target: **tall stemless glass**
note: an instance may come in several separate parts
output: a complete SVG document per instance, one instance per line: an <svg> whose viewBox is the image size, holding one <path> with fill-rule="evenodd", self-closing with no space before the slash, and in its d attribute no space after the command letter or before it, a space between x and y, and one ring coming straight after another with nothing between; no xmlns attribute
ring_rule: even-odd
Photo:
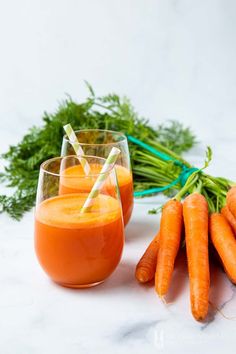
<svg viewBox="0 0 236 354"><path fill-rule="evenodd" d="M81 209L85 202L91 189L101 172L105 159L99 157L85 156L88 163L94 166L94 172L87 176L84 172L77 155L50 159L41 165L38 185L35 216L35 249L38 260L44 270L52 280L61 285L75 288L88 287L98 284L103 281L112 273L119 263L122 253L124 242L124 231L122 211L119 195L115 169L111 168L106 173L106 177L97 197L93 199L93 204L83 213Z"/></svg>
<svg viewBox="0 0 236 354"><path fill-rule="evenodd" d="M107 158L112 147L118 147L121 151L115 165L119 188L124 221L125 226L128 222L131 216L133 208L133 182L131 168L129 151L127 139L125 135L119 132L106 130L90 129L86 130L74 131L85 155L99 156L105 158ZM76 154L67 136L64 136L62 144L61 155L63 156Z"/></svg>

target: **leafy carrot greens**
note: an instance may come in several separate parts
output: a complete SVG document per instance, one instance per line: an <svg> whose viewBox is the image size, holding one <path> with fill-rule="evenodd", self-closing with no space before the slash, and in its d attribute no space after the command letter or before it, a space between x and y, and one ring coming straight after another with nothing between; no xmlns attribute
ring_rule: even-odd
<svg viewBox="0 0 236 354"><path fill-rule="evenodd" d="M7 167L0 175L0 182L5 184L13 189L11 196L0 195L0 212L6 212L12 217L19 220L25 212L29 210L34 206L36 191L39 168L40 164L45 160L52 157L60 155L61 144L64 133L63 126L70 122L74 129L90 129L94 128L120 131L134 136L148 143L161 145L170 149L177 154L187 150L193 146L195 142L195 137L188 128L184 128L179 122L169 122L165 125L160 125L154 128L149 124L147 119L140 117L134 109L130 102L126 97L122 98L115 94L111 94L100 97L96 96L91 86L87 84L89 91L89 96L84 102L78 103L74 101L69 97L64 100L59 106L56 112L52 114L44 113L42 126L38 127L32 127L18 144L9 148L9 150L1 156L6 162ZM130 143L131 162L133 167L135 189L138 190L156 185L158 176L157 169L149 163L152 156L147 154L143 150L143 156L138 155L141 149ZM167 183L172 177L172 173L168 173L165 179L162 172L161 183ZM148 173L145 169L148 164ZM148 177L153 174L152 180Z"/></svg>

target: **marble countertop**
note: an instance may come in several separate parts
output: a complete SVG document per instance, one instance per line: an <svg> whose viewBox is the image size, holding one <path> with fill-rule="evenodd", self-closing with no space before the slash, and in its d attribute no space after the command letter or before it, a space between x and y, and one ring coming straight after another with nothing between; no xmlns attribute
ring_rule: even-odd
<svg viewBox="0 0 236 354"><path fill-rule="evenodd" d="M212 308L209 317L209 321L203 324L195 321L191 315L189 305L189 293L185 259L183 255L178 258L169 299L169 305L165 306L156 296L153 285L145 286L139 285L134 278L134 271L136 263L159 226L159 216L148 215L149 209L163 202L163 198L159 196L136 201L132 219L126 230L126 243L121 263L109 279L95 288L79 290L70 290L56 285L47 278L39 266L34 253L33 242L33 212L28 213L21 222L15 222L4 215L0 215L0 278L1 282L0 299L0 354L54 354L120 353L138 354L149 353L210 353L235 353L233 346L236 342L235 330L236 326L235 319L224 318L236 316L236 290L220 268L213 267L211 271L211 302L222 311L223 315ZM225 172L229 162L226 157L221 159L219 144L215 144L216 160L209 169L216 174ZM198 165L203 159L204 145L200 144L188 154L188 158ZM232 177L236 177L233 165L228 171ZM229 142L225 141L221 145L226 153Z"/></svg>
<svg viewBox="0 0 236 354"><path fill-rule="evenodd" d="M236 129L236 40L235 1L215 0L188 1L184 0L149 0L148 3L141 0L118 2L106 0L95 1L69 0L17 0L1 2L0 19L1 54L0 61L0 154L8 149L8 145L17 143L30 126L42 124L41 117L44 111L54 112L67 93L78 102L88 95L83 79L90 81L99 96L112 92L128 96L138 113L149 119L154 126L168 119L176 119L192 129L201 143L187 154L187 158L196 166L202 166L206 144L212 145L214 154L209 173L226 176L236 181L235 135ZM20 222L15 222L5 215L0 215L0 354L152 354L157 353L176 354L228 354L235 353L236 339L236 321L224 318L219 312L212 310L207 323L203 324L195 322L190 313L188 281L184 257L178 259L168 306L163 305L156 295L153 286L141 286L134 280L134 271L137 261L159 227L159 216L148 215L148 210L162 202L161 196L136 201L132 219L126 230L126 243L121 263L112 276L102 284L89 290L70 290L57 286L48 279L39 266L34 253L33 240L33 212L28 213ZM211 271L211 302L220 309L226 317L236 316L236 291L220 268L213 267Z"/></svg>

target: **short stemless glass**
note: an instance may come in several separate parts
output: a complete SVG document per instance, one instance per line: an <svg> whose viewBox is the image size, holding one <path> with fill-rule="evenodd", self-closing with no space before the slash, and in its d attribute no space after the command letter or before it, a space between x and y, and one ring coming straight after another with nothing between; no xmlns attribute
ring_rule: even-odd
<svg viewBox="0 0 236 354"><path fill-rule="evenodd" d="M120 148L121 152L116 162L116 171L120 193L120 195L122 206L124 222L125 226L127 224L131 216L133 208L133 182L131 168L129 151L127 139L125 135L119 132L106 130L90 129L86 130L74 131L85 155L92 155L107 158L112 147ZM67 136L64 136L62 145L61 154L63 156L76 154Z"/></svg>
<svg viewBox="0 0 236 354"><path fill-rule="evenodd" d="M80 211L101 171L106 159L90 156L85 156L88 163L94 166L94 172L87 176L84 172L77 155L50 159L41 165L38 185L35 216L35 249L38 260L44 270L52 280L61 285L74 288L89 287L101 283L112 273L119 263L122 253L124 242L124 229L122 211L119 195L115 169L111 168L106 174L106 178L98 195L93 201L93 203L86 212Z"/></svg>

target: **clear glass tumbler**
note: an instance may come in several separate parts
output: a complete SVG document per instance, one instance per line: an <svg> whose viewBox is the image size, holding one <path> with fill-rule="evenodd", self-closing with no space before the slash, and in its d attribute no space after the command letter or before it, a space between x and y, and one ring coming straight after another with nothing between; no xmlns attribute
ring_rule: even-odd
<svg viewBox="0 0 236 354"><path fill-rule="evenodd" d="M120 200L115 169L111 168L106 174L106 179L98 195L85 213L81 211L90 191L101 171L105 159L99 157L85 156L88 163L94 166L95 172L86 177L77 155L50 159L41 165L38 184L35 217L35 249L38 260L44 270L52 280L63 286L77 288L93 286L102 282L112 273L119 263L122 253L124 242L124 230L122 210Z"/></svg>
<svg viewBox="0 0 236 354"><path fill-rule="evenodd" d="M85 155L99 156L105 158L108 156L110 151L113 146L118 147L121 151L116 163L116 171L120 193L120 195L122 206L124 222L125 226L127 224L131 216L133 208L133 183L129 151L127 139L125 135L119 132L105 130L89 129L87 130L80 130L75 132L78 140L82 148ZM64 136L62 144L61 156L72 155L75 153L73 148L67 136Z"/></svg>

